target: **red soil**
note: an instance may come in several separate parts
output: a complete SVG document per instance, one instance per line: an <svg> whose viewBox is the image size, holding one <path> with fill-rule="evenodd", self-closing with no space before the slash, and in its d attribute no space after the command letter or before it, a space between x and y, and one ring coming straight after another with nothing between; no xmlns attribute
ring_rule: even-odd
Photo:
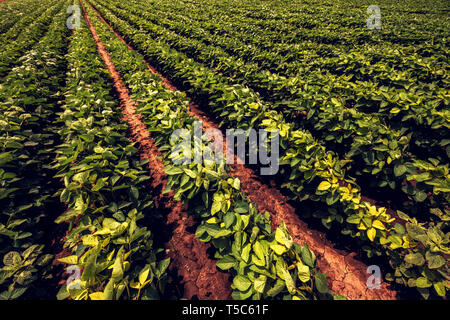
<svg viewBox="0 0 450 320"><path fill-rule="evenodd" d="M276 188L265 185L258 180L255 173L244 165L229 165L233 169L231 175L240 179L242 189L249 197L251 201L257 205L260 212L270 212L274 229L283 221L284 221L294 241L301 245L307 243L310 249L314 251L317 257L319 271L327 273L329 287L335 292L355 300L391 300L396 299L396 292L390 289L386 282L382 282L380 289L368 289L366 282L370 275L367 271L368 266L355 258L356 254L337 249L334 244L327 240L325 234L311 229L297 215L294 208L287 203L288 199ZM213 128L218 130L218 125L208 118L192 100L190 106L190 114L201 120L204 130ZM151 72L160 76L165 86L172 90L178 90L170 81L144 60ZM130 50L136 50L125 41L103 18L99 12L91 5L102 20ZM225 139L223 140L224 149L228 151Z"/></svg>
<svg viewBox="0 0 450 320"><path fill-rule="evenodd" d="M179 276L182 277L185 290L183 298L192 299L195 295L200 299L206 299L217 300L230 298L231 289L227 273L220 272L216 267L216 262L208 257L207 252L209 245L198 240L194 235L186 230L195 224L193 217L187 215L186 211L182 204L171 199L171 195L160 195L154 200L157 206L169 212L167 223L174 226L172 238L167 245L166 252L172 260L171 268L176 268ZM157 148L140 114L136 114L136 105L130 98L129 90L123 83L107 51L101 41L83 6L84 15L96 43L99 52L113 80L115 88L119 95L124 119L129 124L132 140L138 143L142 159L149 159L149 167L152 178L152 186L158 189L164 188L167 182L166 175L163 171L164 166L160 158L161 154Z"/></svg>

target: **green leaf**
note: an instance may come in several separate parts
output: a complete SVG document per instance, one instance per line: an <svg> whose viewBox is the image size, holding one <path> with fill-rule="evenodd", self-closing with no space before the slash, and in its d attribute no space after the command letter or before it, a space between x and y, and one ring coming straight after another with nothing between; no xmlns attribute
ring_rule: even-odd
<svg viewBox="0 0 450 320"><path fill-rule="evenodd" d="M90 234L82 237L82 241L84 245L94 247L98 245L99 241L98 242L98 237Z"/></svg>
<svg viewBox="0 0 450 320"><path fill-rule="evenodd" d="M119 228L121 224L122 223L117 222L115 219L111 218L105 218L103 221L103 227L105 228L113 231Z"/></svg>
<svg viewBox="0 0 450 320"><path fill-rule="evenodd" d="M315 284L316 288L320 293L325 294L329 292L328 286L326 280L327 273L316 273L315 278Z"/></svg>
<svg viewBox="0 0 450 320"><path fill-rule="evenodd" d="M339 100L333 97L332 96L331 101L332 103L337 106L341 106L342 105L339 101Z"/></svg>
<svg viewBox="0 0 450 320"><path fill-rule="evenodd" d="M78 257L76 255L73 255L69 256L58 259L58 261L64 263L72 265L76 265L78 262Z"/></svg>
<svg viewBox="0 0 450 320"><path fill-rule="evenodd" d="M338 294L337 294L333 296L333 300L348 300L346 297Z"/></svg>
<svg viewBox="0 0 450 320"><path fill-rule="evenodd" d="M21 256L18 252L14 251L11 251L4 255L3 260L4 265L8 266L9 265L15 265L19 264L22 260Z"/></svg>
<svg viewBox="0 0 450 320"><path fill-rule="evenodd" d="M123 263L124 249L122 246L121 248L117 254L115 261L113 265L113 270L111 276L111 277L114 281L116 283L122 280L124 272L123 267Z"/></svg>
<svg viewBox="0 0 450 320"><path fill-rule="evenodd" d="M101 179L97 179L95 186L92 189L93 192L98 191L104 187L105 186L105 182L104 180L100 178Z"/></svg>
<svg viewBox="0 0 450 320"><path fill-rule="evenodd" d="M215 237L213 238L218 238L225 237L233 233L231 230L227 229L221 229L219 230L213 235L211 233L211 236Z"/></svg>
<svg viewBox="0 0 450 320"><path fill-rule="evenodd" d="M260 242L255 242L253 245L253 249L256 255L260 260L264 260L265 256L263 247Z"/></svg>
<svg viewBox="0 0 450 320"><path fill-rule="evenodd" d="M168 175L174 175L184 173L184 170L182 168L178 167L171 166L167 166L164 168L164 172Z"/></svg>
<svg viewBox="0 0 450 320"><path fill-rule="evenodd" d="M322 181L319 185L317 189L320 191L324 191L329 189L331 187L331 183L330 183L327 181Z"/></svg>
<svg viewBox="0 0 450 320"><path fill-rule="evenodd" d="M252 282L246 277L242 275L238 275L233 279L233 283L236 288L241 291L246 291L252 284Z"/></svg>
<svg viewBox="0 0 450 320"><path fill-rule="evenodd" d="M428 263L428 267L431 269L436 269L442 267L446 262L443 256L437 253L436 254L429 251L427 251L426 255L426 259Z"/></svg>
<svg viewBox="0 0 450 320"><path fill-rule="evenodd" d="M170 264L170 258L166 258L166 259L161 260L158 265L159 277L157 278L160 278L165 272L169 266Z"/></svg>
<svg viewBox="0 0 450 320"><path fill-rule="evenodd" d="M139 274L139 277L138 277L140 285L142 286L146 281L148 278L150 272L150 268L148 264L147 266L144 267Z"/></svg>
<svg viewBox="0 0 450 320"><path fill-rule="evenodd" d="M130 192L134 200L135 198L135 200L139 199L139 192L138 188L137 188L133 186L130 187Z"/></svg>
<svg viewBox="0 0 450 320"><path fill-rule="evenodd" d="M234 291L232 293L232 299L235 300L246 300L250 298L253 295L254 291L252 287L250 287L250 289L245 292L239 291L240 290Z"/></svg>
<svg viewBox="0 0 450 320"><path fill-rule="evenodd" d="M305 244L300 250L301 256L303 263L312 268L314 268L315 262L315 257L314 253L310 250L307 244Z"/></svg>
<svg viewBox="0 0 450 320"><path fill-rule="evenodd" d="M36 263L39 266L44 266L48 265L53 259L55 257L51 254L43 254L45 255L40 256Z"/></svg>
<svg viewBox="0 0 450 320"><path fill-rule="evenodd" d="M278 255L283 255L286 251L286 247L282 245L274 244L270 244L270 248Z"/></svg>
<svg viewBox="0 0 450 320"><path fill-rule="evenodd" d="M382 222L378 220L375 220L372 222L372 226L377 229L382 230L386 230L386 228Z"/></svg>
<svg viewBox="0 0 450 320"><path fill-rule="evenodd" d="M255 281L254 284L254 288L256 292L263 293L266 285L267 279L268 278L264 275L260 275Z"/></svg>
<svg viewBox="0 0 450 320"><path fill-rule="evenodd" d="M221 210L222 206L222 201L218 201L214 200L212 205L211 208L211 215L214 215Z"/></svg>
<svg viewBox="0 0 450 320"><path fill-rule="evenodd" d="M428 239L427 235L423 229L417 225L411 223L407 223L406 226L407 231L409 236L413 239L421 242L425 244L426 243Z"/></svg>
<svg viewBox="0 0 450 320"><path fill-rule="evenodd" d="M371 242L372 241L376 238L375 237L377 232L375 228L371 227L372 228L367 229L367 235Z"/></svg>
<svg viewBox="0 0 450 320"><path fill-rule="evenodd" d="M275 239L276 239L278 243L283 244L288 250L292 247L293 243L292 237L289 234L286 228L284 221L282 221L282 222L276 230L275 235Z"/></svg>
<svg viewBox="0 0 450 320"><path fill-rule="evenodd" d="M417 202L422 202L426 200L427 198L427 194L425 192L419 191L417 192L416 193L414 197Z"/></svg>
<svg viewBox="0 0 450 320"><path fill-rule="evenodd" d="M234 223L235 219L235 214L232 212L228 212L224 217L225 228L228 228Z"/></svg>
<svg viewBox="0 0 450 320"><path fill-rule="evenodd" d="M113 300L114 298L114 279L112 278L111 277L107 284L103 292L103 296L104 300Z"/></svg>
<svg viewBox="0 0 450 320"><path fill-rule="evenodd" d="M439 230L433 227L429 227L427 233L427 235L429 239L430 240L437 244L440 243L441 243L443 234L442 232L438 231ZM442 233L442 237L441 235Z"/></svg>
<svg viewBox="0 0 450 320"><path fill-rule="evenodd" d="M87 253L86 254L88 255L84 270L83 271L81 278L82 281L85 281L89 283L93 283L96 271L96 266L98 253L100 248L96 247L97 248L92 249Z"/></svg>
<svg viewBox="0 0 450 320"><path fill-rule="evenodd" d="M234 258L231 256L225 256L225 257L217 261L217 267L221 269L222 270L227 270L235 266L236 262L235 258Z"/></svg>
<svg viewBox="0 0 450 320"><path fill-rule="evenodd" d="M432 284L427 278L423 277L419 277L416 281L416 286L419 288L427 288L432 286Z"/></svg>
<svg viewBox="0 0 450 320"><path fill-rule="evenodd" d="M13 291L12 291L9 299L12 300L18 299L19 297L23 295L28 288L29 287L21 287L19 288L14 288Z"/></svg>
<svg viewBox="0 0 450 320"><path fill-rule="evenodd" d="M417 288L418 292L420 293L423 298L423 299L428 300L430 295L430 290L426 288Z"/></svg>
<svg viewBox="0 0 450 320"><path fill-rule="evenodd" d="M95 292L90 294L89 293L89 298L92 300L104 300L104 293L102 292Z"/></svg>
<svg viewBox="0 0 450 320"><path fill-rule="evenodd" d="M399 217L401 219L405 221L409 221L410 219L410 217L408 215L401 211L397 210L397 214Z"/></svg>
<svg viewBox="0 0 450 320"><path fill-rule="evenodd" d="M405 165L399 164L401 165L396 165L394 168L394 174L396 177L400 177L401 176L407 171L407 167Z"/></svg>
<svg viewBox="0 0 450 320"><path fill-rule="evenodd" d="M83 171L85 172L78 173L73 176L72 180L81 183L79 184L83 184L87 181L89 177L89 171Z"/></svg>
<svg viewBox="0 0 450 320"><path fill-rule="evenodd" d="M348 217L347 216L346 222L353 224L359 224L361 220L361 217L357 215L352 215Z"/></svg>
<svg viewBox="0 0 450 320"><path fill-rule="evenodd" d="M282 292L285 287L286 286L284 281L278 278L275 284L272 288L267 291L267 295L271 297L275 297L277 295Z"/></svg>
<svg viewBox="0 0 450 320"><path fill-rule="evenodd" d="M284 278L286 285L287 288L290 294L292 294L292 295L296 293L296 289L295 282L287 269L282 269L282 271L284 274Z"/></svg>
<svg viewBox="0 0 450 320"><path fill-rule="evenodd" d="M399 234L402 235L405 233L405 229L401 224L397 223L394 226L395 231Z"/></svg>
<svg viewBox="0 0 450 320"><path fill-rule="evenodd" d="M425 260L422 254L418 253L411 253L406 255L404 259L405 259L406 262L415 265L420 266L424 264Z"/></svg>
<svg viewBox="0 0 450 320"><path fill-rule="evenodd" d="M437 282L439 283L434 283L433 286L435 290L439 296L444 297L446 296L446 288L443 282Z"/></svg>
<svg viewBox="0 0 450 320"><path fill-rule="evenodd" d="M245 230L246 229L248 225L250 220L250 216L248 215L242 215L240 216L243 224L241 228L241 230Z"/></svg>
<svg viewBox="0 0 450 320"><path fill-rule="evenodd" d="M56 296L57 300L64 300L71 296L70 295L67 289L66 285L63 285L58 292Z"/></svg>
<svg viewBox="0 0 450 320"><path fill-rule="evenodd" d="M237 190L240 190L240 184L241 186L240 181L238 178L235 178L233 182L233 188Z"/></svg>
<svg viewBox="0 0 450 320"><path fill-rule="evenodd" d="M306 265L299 263L297 263L298 276L301 281L305 283L309 281L310 279L310 268Z"/></svg>
<svg viewBox="0 0 450 320"><path fill-rule="evenodd" d="M184 172L190 177L194 179L198 176L197 175L196 172L193 171L189 169L185 168L183 168Z"/></svg>
<svg viewBox="0 0 450 320"><path fill-rule="evenodd" d="M249 243L248 243L242 248L241 257L244 262L248 263L250 255L251 248L251 244Z"/></svg>
<svg viewBox="0 0 450 320"><path fill-rule="evenodd" d="M236 213L243 214L247 213L249 210L249 206L247 202L241 201L237 201L235 204L234 210Z"/></svg>

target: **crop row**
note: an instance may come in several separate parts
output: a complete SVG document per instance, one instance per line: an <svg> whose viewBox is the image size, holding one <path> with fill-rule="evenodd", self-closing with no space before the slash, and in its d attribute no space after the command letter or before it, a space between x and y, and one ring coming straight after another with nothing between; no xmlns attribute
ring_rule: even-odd
<svg viewBox="0 0 450 320"><path fill-rule="evenodd" d="M0 35L10 30L14 24L20 21L20 23L25 20L28 15L31 15L31 13L35 8L31 5L32 1L27 2L17 1L8 1L8 3L5 3L0 6L0 14L2 17L2 24L0 27ZM24 7L23 5L26 3Z"/></svg>
<svg viewBox="0 0 450 320"><path fill-rule="evenodd" d="M298 71L288 74L292 77L300 77L299 72L303 74L313 72L314 68L327 69L334 75L341 75L344 68L348 77L353 74L361 87L370 87L371 82L364 82L364 77L374 78L382 84L396 87L400 89L409 88L414 85L418 76L421 82L426 82L435 77L434 86L426 87L427 95L421 99L427 101L439 95L438 87L447 83L445 65L447 52L433 52L432 57L424 57L405 53L408 47L404 45L400 48L385 51L377 45L376 49L368 47L353 49L350 44L343 48L346 52L337 51L336 56L324 59L316 54L313 54L314 63L310 61L297 61L302 65ZM179 21L171 15L169 21L163 13L144 12L143 4L138 4L134 10L147 20L165 27L189 38L194 38L202 41L209 46L219 46L227 50L235 50L229 54L241 57L247 62L253 62L255 54L250 53L246 54L248 43L239 42L243 35L239 32L235 34L226 34L226 36L218 36L216 32L201 30L198 25L186 18ZM295 57L295 60L308 55L313 49L304 47L302 42L296 44L299 57ZM263 53L272 55L274 51L273 47L276 43L271 43L267 46L260 46ZM353 88L356 84L348 81L344 82L345 76L336 84L340 87L347 85ZM255 72L255 66L251 64L247 67L240 65L240 69L244 67L243 73ZM286 91L294 94L292 84L290 88L287 80L281 88L288 86ZM252 34L248 36L256 42L262 35L260 34ZM268 82L269 73L265 76L259 76L263 82ZM274 65L283 65L282 61L275 60ZM286 97L275 95L274 99L279 100ZM400 58L389 63L392 57ZM433 67L433 59L437 61ZM156 32L162 30L158 29L151 31ZM320 46L321 42L313 44ZM218 50L212 47L210 51ZM123 8L119 3L115 5ZM215 25L212 21L208 25ZM312 68L309 64L314 64L313 70ZM271 85L277 87L276 82ZM284 52L281 58L286 57ZM168 34L173 38L175 35ZM218 27L223 25L218 23Z"/></svg>
<svg viewBox="0 0 450 320"><path fill-rule="evenodd" d="M330 206L329 212L324 214L325 221L342 223L343 232L362 239L385 251L396 271L395 276L402 282L411 286L416 286L425 294L430 286L434 286L439 295L445 295L445 277L446 271L444 254L448 252L447 237L440 229L444 228L444 222L421 224L399 212L400 218L408 221L406 223L387 214L385 208L372 206L361 200L361 195L358 187L352 180L345 177L339 163L332 153L327 151L306 131L294 130L292 125L284 120L282 115L273 110L267 110L255 95L250 93L247 88L237 85L230 86L214 73L163 43L155 41L126 22L116 17L105 7L91 1L115 28L150 60L179 83L189 87L191 92L208 102L210 110L225 124L244 129L253 128L279 129L281 144L281 169L278 177L290 182L284 183L285 188L291 191L294 199L309 199L325 202ZM438 215L446 216L441 211L435 210ZM225 111L227 116L220 115Z"/></svg>
<svg viewBox="0 0 450 320"><path fill-rule="evenodd" d="M343 101L330 92L337 81L327 81L323 74L320 80L303 86L305 90L298 89L299 82L281 78L242 63L215 47L206 45L195 39L183 37L148 22L147 13L138 10L134 16L128 9L117 11L121 18L126 18L136 26L140 26L152 36L167 43L196 60L224 74L233 76L232 83L248 83L254 88L264 88L268 95L280 100L288 99L292 96L298 100L281 104L290 111L285 111L286 118L292 122L301 123L301 127L311 129L315 136L326 142L326 146L336 151L346 160L350 160L353 172L361 170L365 175L370 174L375 186L396 189L412 200L412 207L418 203L427 200L426 194L430 192L435 195L432 205L448 202L449 181L448 166L440 163L437 158L427 162L418 160L408 149L416 137L412 137L413 131L407 131L405 126L400 130L393 130L378 116L365 114L347 106ZM403 185L405 180L415 180L420 182L414 185L410 183ZM305 114L302 121L295 118L302 118L301 111ZM427 136L428 141L436 141ZM438 119L444 119L436 113ZM446 131L445 127L439 131Z"/></svg>
<svg viewBox="0 0 450 320"><path fill-rule="evenodd" d="M399 176L398 182L399 188L408 173L409 179L415 178L417 173L417 169L420 169L423 173L418 185L419 193L411 185L402 187L406 192L412 194L419 201L424 201L426 198L426 192L434 191L437 196L442 190L442 196L446 190L445 179L448 178L448 168L435 162L433 164L421 162L418 164L419 168L416 168L411 164L407 162L408 168L404 165L406 159L401 156L403 151L406 138L398 133L396 138L392 137L393 133L389 134L389 130L384 126L380 126L377 131L372 129L369 136L375 136L370 140L368 140L368 131L367 127L376 127L371 118L366 119L365 123L356 113L353 120L349 119L345 119L345 127L349 127L346 132L350 141L358 133L353 152L359 154L365 154L367 161L371 166L367 165L366 170L373 174L380 173L381 179L377 180L383 187L387 184L395 185L395 181L392 177ZM201 52L197 51L195 56L197 60L200 55L206 60L211 56L211 52ZM380 166L386 165L386 162L393 165L388 172L381 172ZM147 30L144 19L134 21ZM336 117L336 106L328 113ZM425 181L436 185L434 186L429 186L422 182ZM335 123L340 119L335 119L334 125L343 126ZM336 131L336 128L329 128L331 132ZM445 203L445 201L438 201L437 203ZM156 38L161 42L163 38ZM358 132L357 127L358 123L360 127ZM123 16L128 13L122 12ZM362 150L361 146L367 147ZM409 170L413 172L406 172Z"/></svg>
<svg viewBox="0 0 450 320"><path fill-rule="evenodd" d="M1 213L0 218L0 253L3 258L3 264L0 270L0 299L13 299L21 296L32 286L34 297L45 297L50 293L41 285L53 276L49 270L49 265L53 257L50 253L51 227L54 213L61 209L53 195L59 185L53 177L55 171L48 166L54 160L54 149L59 140L54 131L58 129L54 122L61 100L60 87L64 85L64 75L65 65L64 56L67 43L68 31L65 25L65 10L70 1L62 1L58 6L58 11L49 27L48 33L29 51L21 58L18 66L3 79L0 88L0 198ZM55 7L52 7L51 12L55 13ZM52 20L48 15L47 20Z"/></svg>
<svg viewBox="0 0 450 320"><path fill-rule="evenodd" d="M269 215L258 213L257 209L240 189L240 182L227 174L228 168L223 164L219 165L211 161L201 164L173 165L174 155L171 151L171 136L174 129L182 129L193 134L195 118L189 116L187 102L180 93L171 91L163 86L161 78L150 73L141 55L128 49L100 20L92 9L86 6L90 18L110 54L116 68L123 78L124 82L130 89L132 99L139 102L139 110L142 114L148 127L154 134L155 142L164 155L165 172L168 176L168 183L165 192L175 191L174 198L188 204L188 210L201 220L195 234L202 240L214 244L218 267L224 270L229 270L233 276L233 298L240 299L280 298L301 299L329 296L324 274L317 272L315 256L306 245L302 247L294 243L283 224L272 233ZM206 144L203 151L207 151L211 146Z"/></svg>
<svg viewBox="0 0 450 320"><path fill-rule="evenodd" d="M306 37L335 44L345 43L346 41L356 39L363 42L376 42L380 39L394 43L400 43L406 41L413 41L417 43L426 42L436 32L443 32L445 28L438 19L428 20L422 19L423 15L404 11L399 16L399 10L392 7L388 9L385 3L381 6L384 28L377 33L362 32L361 28L366 27L367 14L365 10L371 4L354 3L350 4L312 1L292 3L284 8L279 5L271 6L271 10L264 4L255 4L247 8L240 2L235 2L235 6L229 3L224 4L219 1L210 1L206 3L199 1L182 1L175 4L182 11L192 11L194 16L199 12L208 12L213 20L216 16L227 24L237 20L243 23L237 27L241 30L247 30L255 32L264 32L267 38L277 38L288 35L286 43L296 42ZM162 1L152 2L156 10L164 11L172 5ZM445 15L445 6L435 13L429 12L429 14L440 14L441 17Z"/></svg>
<svg viewBox="0 0 450 320"><path fill-rule="evenodd" d="M251 62L250 66L242 66L242 62L238 61L239 70L235 68L235 72L250 75L258 81L249 80L256 88L261 86L271 93L266 97L276 100L295 100L295 94L304 99L305 87L298 93L295 84L304 83L313 87L305 93L314 93L318 85L326 86L325 96L342 96L346 98L345 104L371 112L378 111L396 123L401 119L410 121L412 125L437 129L442 126L441 137L448 129L448 116L443 109L439 114L424 113L414 102L419 96L420 104L425 103L431 107L430 111L442 109L443 104L449 104L445 89L448 85L448 75L445 67L448 53L445 49L426 44L428 54L419 54L407 51L417 47L404 45L392 48L381 41L374 46L355 47L351 41L337 51L336 46L329 46L319 50L323 43L303 40L295 44L292 51L287 52L283 42L283 53L276 55L276 41L273 37L270 43L257 42L266 34L252 32L247 35L240 33L235 22L223 35L211 27L223 28L224 24L220 19L217 23L209 18L207 26L196 23L183 15L181 20L176 18L177 12L149 12L139 12L147 20L164 26L190 39L195 38L211 46L219 46L232 55L237 55L247 62ZM260 69L267 69L267 63L261 65L261 61L269 62L273 66L291 65L286 60L290 55L295 62L290 68L291 72L287 73L288 79L281 79L277 74L263 73L255 68L254 62L260 63ZM242 38L248 38L255 42L253 46L247 42L241 42ZM434 141L424 133L420 140ZM445 33L440 33L436 45L441 45L440 37L445 37ZM225 60L221 63L227 65L234 63ZM208 53L213 54L216 48L211 48ZM187 46L186 40L178 45ZM329 73L322 75L325 68ZM397 99L397 93L404 91ZM345 77L338 77L344 73ZM140 4L139 9L145 4Z"/></svg>
<svg viewBox="0 0 450 320"><path fill-rule="evenodd" d="M384 79L388 79L391 75L382 69L367 65L364 60L370 59L377 66L380 56L383 60L383 67L389 66L398 70L409 70L415 74L428 75L420 80L426 81L442 75L446 51L440 40L441 37L445 37L445 31L437 33L437 39L433 45L429 43L408 47L403 44L394 45L385 41L379 41L372 45L365 43L364 47L353 48L352 43L352 38L342 45L331 45L303 37L290 44L283 41L291 34L287 32L276 36L266 34L266 29L258 30L253 27L247 32L242 29L250 25L254 25L255 21L250 22L242 19L243 12L240 8L237 13L229 16L223 12L219 13L215 8L210 7L205 11L193 11L191 7L179 3L175 4L170 4L163 1L155 2L132 2L138 7L153 8L146 11L146 18L153 20L155 16L166 27L180 30L179 23L184 22L183 30L191 33L191 37L205 36L208 43L220 46L229 52L236 54L245 59L256 61L266 68L271 68L276 72L286 72L291 75L298 74L300 70L315 68L327 69L331 72L338 71L343 67L343 61L354 64L355 71L361 71L369 67L373 75L382 72ZM287 16L283 19L291 25L306 20L309 24L313 20L312 16L302 16L290 20ZM433 53L432 55L418 54L425 49ZM275 18L271 26L276 27L280 21ZM319 14L314 14L314 20L318 18ZM361 27L354 26L347 27L357 29ZM335 58L340 66L336 67ZM365 21L362 17L357 21ZM344 24L341 19L338 24Z"/></svg>
<svg viewBox="0 0 450 320"><path fill-rule="evenodd" d="M35 16L27 17L26 24L22 25L23 24L12 27L20 33L14 41L8 41L2 49L0 56L0 77L5 77L17 63L20 57L36 43L47 31L56 13L60 11L63 6L63 2L50 1L46 7L44 1L44 10Z"/></svg>
<svg viewBox="0 0 450 320"><path fill-rule="evenodd" d="M244 66L239 62L235 72L243 74L257 74L252 76L256 81L250 80L254 87L262 87L271 93L266 97L276 100L295 100L295 95L305 100L306 93L311 94L321 85L326 86L325 96L343 96L346 100L344 104L372 112L376 111L390 118L395 123L406 120L419 127L439 129L437 139L448 131L448 115L444 110L436 112L449 102L445 91L438 87L446 86L448 76L445 67L447 50L431 49L429 44L426 45L433 55L426 56L409 53L406 45L396 48L392 48L380 42L374 47L354 48L351 42L338 51L334 46L331 57L321 57L312 49L311 42L305 49L304 42L295 43L293 59L297 61L286 79L282 79L277 74L261 73L254 65ZM274 60L275 42L264 44L258 43L250 49L248 43L238 42L245 37L242 33L235 31L235 25L223 36L200 29L198 25L185 18L177 22L170 11L170 19L163 13L143 12L139 9L139 15L144 16L146 20L160 24L187 37L192 42L193 37L212 46L220 46L232 54L242 57L246 62L254 62L255 57L261 56L276 66L285 65L286 51ZM255 42L265 35L252 33L246 36ZM310 90L295 88L299 81L311 86ZM425 146L427 141L435 141L424 133L420 138ZM208 26L224 27L222 21L215 24L208 19ZM425 114L421 107L425 102L429 111ZM214 54L217 48L210 48L209 55ZM190 46L183 40L178 46ZM253 52L253 48L262 48L261 52ZM229 66L233 61L225 61L221 63ZM311 60L303 60L312 53ZM316 48L322 44L313 42ZM324 69L330 72L323 76ZM445 33L438 35L445 37ZM345 77L338 77L344 73ZM418 86L417 81L422 82Z"/></svg>
<svg viewBox="0 0 450 320"><path fill-rule="evenodd" d="M61 127L58 133L64 143L58 146L55 167L59 172L56 176L64 180L64 186L58 193L61 201L67 205L67 210L56 219L57 223L70 222L68 233L64 240L64 248L73 253L58 260L70 265L69 270L75 271L74 267L80 268L80 278L69 282L60 289L58 299L69 297L76 300L87 299L99 300L124 299L159 299L163 297L168 279L166 271L171 259L163 257L163 249L155 247L152 232L156 220L161 218L154 208L148 172L142 168L146 162L141 162L137 148L126 136L128 127L121 119L121 113L116 98L111 95L112 81L97 51L96 45L89 29L83 19L81 28L74 30L67 57L68 61L67 86L65 92L65 104L60 117Z"/></svg>

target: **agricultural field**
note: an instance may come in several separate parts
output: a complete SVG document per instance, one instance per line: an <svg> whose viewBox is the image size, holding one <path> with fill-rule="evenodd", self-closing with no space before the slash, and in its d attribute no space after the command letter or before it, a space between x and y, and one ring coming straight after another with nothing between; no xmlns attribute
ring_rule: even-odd
<svg viewBox="0 0 450 320"><path fill-rule="evenodd" d="M260 0L180 0L8 0L0 2L0 300L373 300L448 299L450 287L450 230L450 88L449 69L450 3L444 0L360 0Z"/></svg>

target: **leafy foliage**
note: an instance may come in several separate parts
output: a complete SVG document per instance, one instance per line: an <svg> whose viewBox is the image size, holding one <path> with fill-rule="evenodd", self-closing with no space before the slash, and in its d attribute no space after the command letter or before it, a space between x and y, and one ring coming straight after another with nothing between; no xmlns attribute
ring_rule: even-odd
<svg viewBox="0 0 450 320"><path fill-rule="evenodd" d="M140 161L137 149L126 137L127 127L120 119L120 110L115 98L110 94L112 83L100 57L90 31L83 22L82 28L75 30L72 36L68 56L69 66L64 111L61 115L61 121L64 125L59 132L64 142L58 148L55 166L59 171L57 175L64 181L64 188L59 191L60 200L68 205L68 210L56 219L57 224L70 220L69 232L65 239L64 247L72 251L73 255L59 259L59 261L83 270L80 279L74 279L62 287L58 295L58 299L71 298L77 300L87 299L98 300L127 299L159 299L163 297L168 277L166 271L171 259L164 257L160 248L156 248L153 244L152 225L159 217L153 208L152 191L149 187L149 175L143 168L145 162Z"/></svg>
<svg viewBox="0 0 450 320"><path fill-rule="evenodd" d="M315 255L307 246L301 247L293 242L283 223L272 233L269 214L259 214L257 209L240 189L238 180L230 177L227 173L228 168L224 164L220 165L207 160L203 164L173 165L171 160L173 156L170 139L174 129L183 128L193 133L195 119L188 114L187 103L179 93L164 88L159 77L150 73L139 54L128 49L99 19L89 6L88 12L117 69L131 91L133 100L140 102L139 110L144 116L149 129L154 132L157 145L164 154L165 173L169 176L165 192L174 192L174 199L184 201L192 213L202 219L196 231L196 236L202 241L211 242L216 249L217 266L223 270L229 270L233 276L233 298L238 299L282 298L287 299L314 299L320 297L331 298L325 279L325 275L317 272ZM210 144L206 144L203 148L211 148Z"/></svg>
<svg viewBox="0 0 450 320"><path fill-rule="evenodd" d="M328 150L307 131L300 129L283 114L262 101L256 93L241 84L230 84L228 80L217 74L212 70L172 48L160 39L154 40L141 30L152 32L157 28L149 27L145 20L116 7L116 2L108 1L108 6L104 6L97 1L92 1L105 18L128 40L132 42L147 58L157 64L160 69L166 72L176 83L180 83L201 101L206 101L212 113L225 125L244 129L255 128L279 129L282 161L279 179L288 181L282 185L291 192L294 199L302 200L309 199L326 203L329 207L328 212L321 212L318 216L327 225L341 223L342 233L361 239L370 245L369 254L385 252L394 269L403 257L416 250L420 244L412 240L408 232L402 237L398 236L395 226L402 221L382 207L376 207L362 200L361 189L353 178L349 177L343 167L347 160L338 158L336 154ZM444 189L439 190L432 187L438 197L441 192L444 200L448 198L448 192L445 188L448 178L448 168L435 159L428 159L433 165L415 160L407 166L395 161L393 169L395 175L412 180L423 172L425 179L433 180L438 186L444 185ZM427 268L428 275L440 286L446 286L448 270L445 264L438 271ZM431 218L429 223L422 223L423 228L439 228L444 235L449 221ZM409 191L416 202L423 202L425 192L419 188L430 188L431 185L416 185L418 191ZM380 142L379 152L390 152L386 146L396 148L402 144L386 141L382 138ZM446 256L449 247L445 244L435 252L442 257ZM431 211L438 210L446 211L442 202L432 204ZM416 265L408 265L412 274L417 274ZM436 169L437 176L432 178L432 174L424 172L424 167L431 172ZM406 279L405 274L397 273L398 277ZM383 166L386 162L373 163ZM442 295L443 290L438 290L437 294ZM404 138L397 136L400 142ZM442 213L443 218L449 213ZM444 238L448 240L448 232ZM398 159L398 155L391 156Z"/></svg>
<svg viewBox="0 0 450 320"><path fill-rule="evenodd" d="M15 299L21 297L36 280L44 281L52 277L48 269L52 258L48 246L48 226L51 225L52 212L60 209L53 195L57 188L57 182L52 176L56 173L48 165L55 156L54 149L58 138L55 133L57 126L52 122L60 105L57 101L60 97L59 89L64 83L64 75L60 71L65 69L64 53L67 42L68 31L65 27L65 10L61 10L68 1L49 9L49 13L58 8L58 12L50 26L48 34L20 59L19 66L9 72L0 86L0 237L0 254L3 258L0 270L0 299Z"/></svg>

